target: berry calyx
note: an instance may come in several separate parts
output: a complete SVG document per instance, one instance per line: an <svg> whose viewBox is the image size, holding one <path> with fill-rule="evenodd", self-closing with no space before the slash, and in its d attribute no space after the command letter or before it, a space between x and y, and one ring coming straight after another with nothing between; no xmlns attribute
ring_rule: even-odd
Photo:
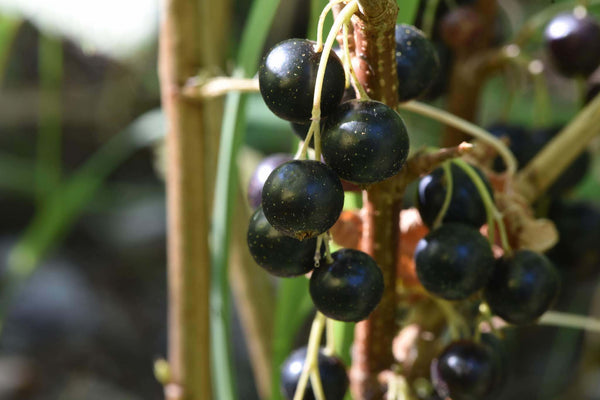
<svg viewBox="0 0 600 400"><path fill-rule="evenodd" d="M442 220L443 223L455 222L467 224L477 228L481 227L487 220L486 208L476 186L466 172L461 168L451 162L450 167L452 183L452 191L449 205ZM419 212L423 221L428 227L432 227L444 203L447 194L448 184L445 173L443 168L438 168L431 173L425 176L419 181L417 195L417 203ZM493 199L493 192L487 179L479 169L472 166L484 182L489 194Z"/></svg>
<svg viewBox="0 0 600 400"><path fill-rule="evenodd" d="M265 216L273 227L283 233L301 240L314 237L328 230L337 220L343 208L344 196L342 185L339 178L331 168L321 162L312 160L294 160L278 166L268 178L263 188L262 203Z"/></svg>
<svg viewBox="0 0 600 400"><path fill-rule="evenodd" d="M484 291L484 296L492 312L508 322L515 324L527 324L533 322L548 310L558 295L559 285L559 275L552 263L544 255L528 250L520 250L509 256L500 258L497 262L493 273Z"/></svg>
<svg viewBox="0 0 600 400"><path fill-rule="evenodd" d="M262 199L262 191L265 181L273 170L278 166L293 159L292 155L281 153L276 153L265 158L259 163L250 179L248 190L248 200L250 205L254 210L260 206Z"/></svg>
<svg viewBox="0 0 600 400"><path fill-rule="evenodd" d="M486 239L475 228L454 222L442 225L420 240L415 251L415 259L417 275L421 283L430 293L448 300L464 300L485 286L492 272L494 264L493 254L490 246Z"/></svg>
<svg viewBox="0 0 600 400"><path fill-rule="evenodd" d="M321 54L315 51L315 42L304 39L291 39L280 42L269 51L260 64L258 73L260 92L266 104L272 112L281 118L292 122L305 123L310 122L317 73L320 62ZM331 52L328 57L321 97L321 115L325 116L332 112L341 101L345 88L345 78L344 71L341 61L335 53Z"/></svg>
<svg viewBox="0 0 600 400"><path fill-rule="evenodd" d="M339 358L332 356L325 355L320 348L318 355L317 363L325 398L328 400L343 400L349 385L349 381L344 364ZM281 391L286 400L292 400L294 396L305 362L307 351L307 347L302 347L289 355L282 365L281 370ZM315 398L310 381L309 380L302 400L314 400Z"/></svg>
<svg viewBox="0 0 600 400"><path fill-rule="evenodd" d="M399 101L402 102L416 98L422 95L436 79L439 72L440 65L435 47L429 40L422 31L413 26L404 24L400 24L395 26L396 58L396 63L398 79L398 91Z"/></svg>
<svg viewBox="0 0 600 400"><path fill-rule="evenodd" d="M398 173L405 163L409 149L409 140L405 125L398 113L383 103L375 101L352 100L342 104L327 119L322 136L322 150L325 161L342 179L359 184L368 184L384 180Z"/></svg>
<svg viewBox="0 0 600 400"><path fill-rule="evenodd" d="M568 77L579 75L587 76L593 72L600 64L600 26L591 16L580 16L573 13L562 13L553 18L547 26L545 30L544 35L547 50L553 63L559 72Z"/></svg>
<svg viewBox="0 0 600 400"><path fill-rule="evenodd" d="M502 372L500 363L490 347L467 340L462 340L451 343L442 352L431 364L431 370L432 382L437 393L443 398L451 398L455 400L473 400L487 398L499 389L498 383L502 381L501 377Z"/></svg>
<svg viewBox="0 0 600 400"><path fill-rule="evenodd" d="M260 206L251 217L247 234L247 241L250 252L257 264L272 274L279 277L286 277L302 275L312 270L314 266L314 256L316 251L317 239L314 238L301 241L283 234L271 226L264 215L262 208Z"/></svg>
<svg viewBox="0 0 600 400"><path fill-rule="evenodd" d="M383 276L375 261L367 254L361 251L350 249L342 249L332 254L333 262L316 268L311 275L309 288L311 297L316 308L326 316L335 320L356 322L367 318L380 301L383 294L384 286Z"/></svg>

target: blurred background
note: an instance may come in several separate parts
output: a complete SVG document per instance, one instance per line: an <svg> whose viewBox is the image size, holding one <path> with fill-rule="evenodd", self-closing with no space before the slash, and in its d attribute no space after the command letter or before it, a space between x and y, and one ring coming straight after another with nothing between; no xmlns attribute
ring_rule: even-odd
<svg viewBox="0 0 600 400"><path fill-rule="evenodd" d="M166 354L165 195L161 170L161 143L165 130L156 71L159 2L155 0L0 0L0 399L90 399L149 400L162 398L162 389L153 376L153 362ZM533 327L509 330L506 344L510 360L514 359L507 399L543 398L600 399L600 341L575 330ZM578 184L539 204L540 211L556 220L560 232L570 240L561 242L552 252L566 279L558 309L600 315L597 282L600 260L599 167L596 144L592 146L583 172L565 180ZM272 153L294 153L297 141L289 124L271 115L258 96L251 95L247 103L245 140L240 157L240 187L244 192L252 171L261 158ZM534 92L530 83L515 90L505 83L506 75L490 79L483 92L479 123L485 126L500 123L533 127ZM547 76L551 98L545 117L547 126L566 123L578 110L578 87L548 71ZM303 0L284 0L264 48L285 38L306 36L310 10ZM234 312L233 334L240 399L258 398L242 329ZM499 21L499 42L533 10L542 8L547 2L522 6L508 0ZM438 124L407 114L413 148L435 143L441 129ZM251 0L239 0L231 5L229 45L226 56L234 53ZM446 87L443 75L431 100L442 107ZM294 340L298 346L305 341L306 325ZM216 74L227 74L233 67L229 61ZM441 54L449 52L438 37ZM411 204L413 194L409 190L406 206Z"/></svg>

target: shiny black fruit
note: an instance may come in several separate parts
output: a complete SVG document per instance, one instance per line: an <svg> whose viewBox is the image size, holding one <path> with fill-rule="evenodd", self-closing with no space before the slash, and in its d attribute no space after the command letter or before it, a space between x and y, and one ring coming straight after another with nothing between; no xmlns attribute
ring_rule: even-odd
<svg viewBox="0 0 600 400"><path fill-rule="evenodd" d="M333 263L322 265L314 270L310 279L310 293L316 308L325 315L330 318L343 321L359 321L367 318L377 305L382 297L384 286L383 275L374 260L370 256L363 252L351 249L342 249L332 254Z"/></svg>
<svg viewBox="0 0 600 400"><path fill-rule="evenodd" d="M487 221L487 214L484 204L480 195L471 179L463 169L452 163L450 168L452 177L452 192L449 206L442 221L443 223L456 222L470 225L479 228ZM421 217L426 225L431 228L443 205L447 191L447 181L443 168L438 168L431 173L421 178L418 185L417 198L417 204ZM489 194L493 199L493 192L486 177L477 168L473 167L485 184Z"/></svg>
<svg viewBox="0 0 600 400"><path fill-rule="evenodd" d="M250 205L254 210L260 206L262 198L262 191L265 181L273 170L280 165L293 159L292 155L281 153L277 153L264 158L258 165L252 175L249 183L248 192L248 200Z"/></svg>
<svg viewBox="0 0 600 400"><path fill-rule="evenodd" d="M262 203L265 216L269 222L274 228L287 235L301 239L310 238L326 231L336 222L343 208L344 196L342 185L338 177L332 169L319 161L307 160L295 160L283 164L276 168L267 179L263 188Z"/></svg>
<svg viewBox="0 0 600 400"><path fill-rule="evenodd" d="M502 373L497 357L490 347L467 340L462 340L451 343L442 352L431 364L431 372L432 382L437 393L443 398L452 398L452 400L479 400L487 398L499 389L499 377Z"/></svg>
<svg viewBox="0 0 600 400"><path fill-rule="evenodd" d="M412 25L400 24L395 27L396 57L396 61L398 80L398 94L400 103L406 101L419 97L427 90L437 77L439 71L440 65L435 47L424 34L424 33Z"/></svg>
<svg viewBox="0 0 600 400"><path fill-rule="evenodd" d="M406 161L409 149L409 140L405 125L398 113L383 103L372 101L351 100L339 106L337 110L328 117L322 136L322 146L323 156L327 164L343 179L360 184L367 184L381 181L398 173Z"/></svg>
<svg viewBox="0 0 600 400"><path fill-rule="evenodd" d="M343 400L349 385L349 381L344 364L337 357L325 355L321 349L318 355L318 367L324 393L326 400ZM281 391L286 400L292 400L303 368L307 352L307 348L303 347L290 354L283 364L281 370ZM315 398L309 379L304 396L301 398L304 400L314 400Z"/></svg>
<svg viewBox="0 0 600 400"><path fill-rule="evenodd" d="M281 118L290 121L302 123L308 123L311 117L316 77L320 61L321 53L315 52L315 42L304 39L290 39L279 43L270 50L261 63L258 71L260 91L265 102L271 111ZM345 77L342 63L335 53L331 52L328 58L321 97L321 113L324 117L334 110L341 101L345 88Z"/></svg>
<svg viewBox="0 0 600 400"><path fill-rule="evenodd" d="M577 16L572 13L564 13L558 15L552 19L545 29L544 36L547 49L551 59L557 70L565 76L588 75L592 73L600 64L600 26L595 19L589 16Z"/></svg>
<svg viewBox="0 0 600 400"><path fill-rule="evenodd" d="M247 234L247 241L250 252L256 263L272 274L281 277L285 277L302 275L312 270L314 266L314 257L316 250L317 239L313 238L301 241L283 234L271 226L265 217L262 208L258 208L251 217Z"/></svg>
<svg viewBox="0 0 600 400"><path fill-rule="evenodd" d="M450 300L458 300L465 299L486 285L494 266L494 260L491 248L486 239L473 227L455 223L447 223L434 230L418 242L415 252L415 259L417 276L424 287L434 295Z"/></svg>
<svg viewBox="0 0 600 400"><path fill-rule="evenodd" d="M499 316L508 322L515 324L527 324L533 322L549 309L558 294L559 288L559 276L554 266L544 255L528 250L519 250L510 256L500 258L497 262L493 273L484 291L484 296L493 313Z"/></svg>

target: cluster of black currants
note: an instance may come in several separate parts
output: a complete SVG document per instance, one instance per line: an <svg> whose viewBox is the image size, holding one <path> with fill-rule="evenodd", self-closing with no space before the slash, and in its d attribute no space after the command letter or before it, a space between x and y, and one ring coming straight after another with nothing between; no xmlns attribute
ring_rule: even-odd
<svg viewBox="0 0 600 400"><path fill-rule="evenodd" d="M481 188L462 167L453 162L446 170L440 168L420 180L418 187L418 207L423 221L432 231L418 243L415 253L415 262L417 275L424 288L433 295L448 300L467 300L480 301L476 294L480 293L492 312L508 322L517 325L534 323L552 305L558 294L559 286L559 276L554 266L543 254L523 249L512 252L507 249L502 257L495 259L490 243L479 231L487 219L488 210L482 198ZM457 400L479 398L490 395L501 388L501 377L506 373L502 367L498 347L463 339L449 344L432 364L432 381L439 395ZM493 192L484 174L474 167L470 167L479 177L489 197L493 199ZM438 215L446 202L445 213Z"/></svg>
<svg viewBox="0 0 600 400"><path fill-rule="evenodd" d="M409 140L404 122L395 110L380 102L367 99L358 99L345 88L345 72L339 57L333 52L328 56L320 96L320 137L323 160L292 159L290 155L276 154L262 161L252 178L249 189L249 201L256 210L250 220L247 237L248 246L255 261L273 275L281 277L297 276L312 272L310 279L310 294L317 310L329 318L344 321L359 321L368 317L382 298L384 286L383 276L375 261L366 253L351 249L342 249L330 255L322 246L322 236L337 220L343 208L344 196L342 181L365 187L396 175L404 165L409 151ZM315 87L322 54L317 51L315 42L302 39L290 39L277 44L268 52L259 68L259 87L264 101L273 113L291 123L295 132L304 140L311 127ZM402 102L423 94L437 73L438 61L434 48L420 31L409 25L397 25L396 30L396 57L399 80L398 95ZM345 368L338 359L321 351L318 356L318 367L327 399L342 399L348 386ZM292 398L306 358L306 347L291 354L282 367L282 390L288 398ZM310 384L303 399L314 399ZM314 139L309 145L314 148Z"/></svg>

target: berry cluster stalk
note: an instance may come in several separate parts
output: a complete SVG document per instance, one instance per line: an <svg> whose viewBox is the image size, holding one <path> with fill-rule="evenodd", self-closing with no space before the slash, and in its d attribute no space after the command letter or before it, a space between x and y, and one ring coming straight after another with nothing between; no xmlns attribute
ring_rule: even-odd
<svg viewBox="0 0 600 400"><path fill-rule="evenodd" d="M395 317L397 304L396 287L396 252L399 236L399 214L401 207L401 196L395 189L391 179L371 186L365 194L364 209L363 235L360 248L373 257L382 270L385 284L384 294L380 303L368 320L360 322L356 326L353 350L353 363L350 374L352 391L356 399L380 399L383 395L382 385L378 381L378 375L382 372L390 369L394 361L392 350L392 341L397 330ZM394 32L398 6L394 0L359 0L359 16L354 18L351 40L356 74L371 99L382 101L394 109L398 104Z"/></svg>
<svg viewBox="0 0 600 400"><path fill-rule="evenodd" d="M208 245L208 198L206 194L211 184L205 175L197 171L213 171L211 163L203 156L213 150L208 149L212 144L206 131L204 108L186 101L181 94L181 89L188 78L195 75L206 60L207 54L215 54L196 38L203 37L198 30L206 23L200 18L217 19L214 14L200 11L200 2L181 0L163 0L162 5L163 17L161 23L159 55L159 72L163 107L168 121L167 146L168 157L167 174L168 252L169 326L169 382L165 382L165 399L173 400L210 399L212 395L210 364L210 341L209 318L210 269Z"/></svg>

